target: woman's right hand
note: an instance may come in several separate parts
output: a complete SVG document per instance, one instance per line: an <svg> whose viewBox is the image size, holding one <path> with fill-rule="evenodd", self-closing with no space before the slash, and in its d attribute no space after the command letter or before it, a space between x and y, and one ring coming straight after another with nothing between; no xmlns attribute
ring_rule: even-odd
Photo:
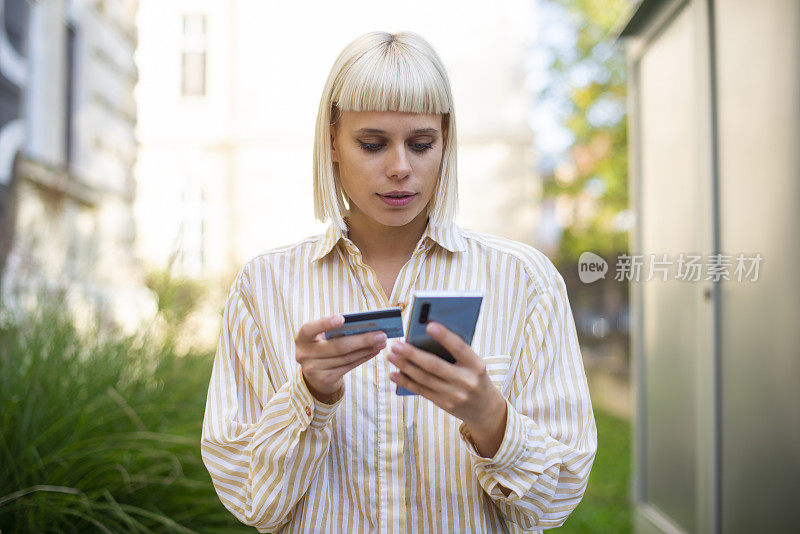
<svg viewBox="0 0 800 534"><path fill-rule="evenodd" d="M332 403L343 386L343 376L347 372L377 355L386 345L386 335L380 331L367 332L362 334L338 337L330 340L325 339L324 332L341 325L344 321L343 315L334 315L307 322L301 326L295 339L295 359L300 365L309 390L318 401ZM380 341L375 337L380 335Z"/></svg>

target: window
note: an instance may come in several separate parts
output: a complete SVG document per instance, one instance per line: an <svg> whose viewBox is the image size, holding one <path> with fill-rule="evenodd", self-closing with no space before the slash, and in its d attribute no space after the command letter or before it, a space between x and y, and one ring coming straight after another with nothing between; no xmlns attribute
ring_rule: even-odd
<svg viewBox="0 0 800 534"><path fill-rule="evenodd" d="M186 96L204 96L206 92L206 14L184 14L182 21L181 79L181 95Z"/></svg>
<svg viewBox="0 0 800 534"><path fill-rule="evenodd" d="M65 167L70 168L72 163L72 156L74 140L73 135L74 96L75 80L76 56L76 32L75 27L71 24L66 25L66 60L65 99L64 146Z"/></svg>

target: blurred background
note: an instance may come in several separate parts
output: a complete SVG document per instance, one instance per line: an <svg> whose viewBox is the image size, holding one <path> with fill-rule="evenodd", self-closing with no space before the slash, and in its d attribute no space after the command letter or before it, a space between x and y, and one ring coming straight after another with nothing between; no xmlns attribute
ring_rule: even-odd
<svg viewBox="0 0 800 534"><path fill-rule="evenodd" d="M796 326L800 321L798 188L800 164L800 4L793 0L527 0L411 2L383 4L233 0L0 0L0 532L248 532L220 505L199 455L200 427L226 292L240 266L263 251L324 232L327 225L313 218L311 169L314 125L324 82L336 56L354 37L371 30L418 32L436 48L448 69L459 120L459 225L532 244L551 258L567 284L598 425L599 448L584 499L559 532L790 532L790 495L800 476L800 343ZM765 258L759 282L642 280L613 276L621 255L761 253ZM579 260L589 251L608 263L607 274L590 284L580 281Z"/></svg>

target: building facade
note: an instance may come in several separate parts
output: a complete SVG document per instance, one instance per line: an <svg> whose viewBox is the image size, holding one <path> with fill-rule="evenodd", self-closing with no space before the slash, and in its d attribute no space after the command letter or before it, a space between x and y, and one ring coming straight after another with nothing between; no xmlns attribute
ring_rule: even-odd
<svg viewBox="0 0 800 534"><path fill-rule="evenodd" d="M133 168L137 152L135 129L137 112L133 91L139 75L133 59L138 37L135 25L136 1L49 0L45 1L4 0L2 6L0 36L0 204L2 208L1 285L3 303L12 308L37 306L40 289L60 291L64 303L78 319L95 319L131 333L142 322L152 318L156 310L155 296L145 286L144 276L134 252L135 228L132 210L135 192Z"/></svg>

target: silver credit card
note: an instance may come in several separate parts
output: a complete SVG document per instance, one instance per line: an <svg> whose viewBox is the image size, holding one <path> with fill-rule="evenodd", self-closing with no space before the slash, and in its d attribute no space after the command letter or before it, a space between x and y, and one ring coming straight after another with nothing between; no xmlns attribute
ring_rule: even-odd
<svg viewBox="0 0 800 534"><path fill-rule="evenodd" d="M396 307L344 314L345 322L339 327L325 331L325 338L330 339L348 335L355 335L372 331L383 331L389 339L403 337L404 333L401 315L401 308Z"/></svg>

